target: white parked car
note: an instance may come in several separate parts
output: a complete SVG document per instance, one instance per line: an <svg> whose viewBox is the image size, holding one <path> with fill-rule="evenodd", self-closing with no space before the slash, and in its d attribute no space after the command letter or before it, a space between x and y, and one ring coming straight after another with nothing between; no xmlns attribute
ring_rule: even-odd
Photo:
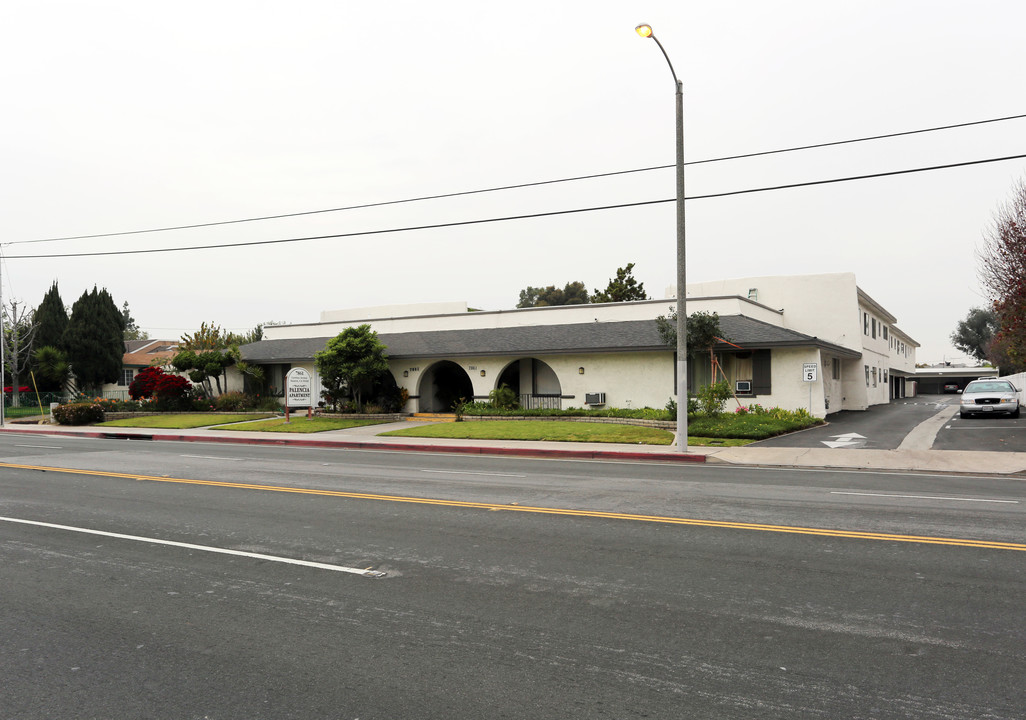
<svg viewBox="0 0 1026 720"><path fill-rule="evenodd" d="M960 416L964 418L976 415L1006 414L1014 418L1018 418L1020 414L1018 391L1008 380L988 379L972 381L965 388L962 393L960 405Z"/></svg>

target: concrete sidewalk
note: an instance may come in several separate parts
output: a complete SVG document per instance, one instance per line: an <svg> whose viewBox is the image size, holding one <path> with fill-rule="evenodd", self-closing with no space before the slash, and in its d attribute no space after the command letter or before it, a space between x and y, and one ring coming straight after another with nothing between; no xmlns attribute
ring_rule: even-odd
<svg viewBox="0 0 1026 720"><path fill-rule="evenodd" d="M139 428L78 427L30 424L6 424L0 432L45 436L267 445L280 446L450 453L585 459L630 460L682 463L726 463L744 466L863 469L901 471L922 471L971 474L1026 475L1026 452L945 451L924 449L875 450L840 448L733 447L691 447L685 453L666 446L518 441L466 440L397 437L383 437L378 434L392 429L413 427L415 423L401 422L318 433L314 435L216 430L205 428L182 430L158 430Z"/></svg>

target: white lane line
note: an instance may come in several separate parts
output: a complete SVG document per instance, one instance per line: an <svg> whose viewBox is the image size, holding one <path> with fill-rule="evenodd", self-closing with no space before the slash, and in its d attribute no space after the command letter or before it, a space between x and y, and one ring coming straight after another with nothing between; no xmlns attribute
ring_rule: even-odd
<svg viewBox="0 0 1026 720"><path fill-rule="evenodd" d="M884 497L897 498L920 499L955 501L996 503L1019 504L1020 501L953 497L924 496L910 495L888 494L853 492L830 491L830 494L863 496L872 497Z"/></svg>
<svg viewBox="0 0 1026 720"><path fill-rule="evenodd" d="M129 535L76 527L8 517L0 517L0 521L48 528L134 541L208 552L224 554L314 568L348 573L377 578L385 576L384 572L335 565L228 549L153 538Z"/></svg>
<svg viewBox="0 0 1026 720"><path fill-rule="evenodd" d="M219 456L213 456L191 455L187 455L183 454L179 456L185 458L201 459L224 460L235 460L238 458L234 458Z"/></svg>
<svg viewBox="0 0 1026 720"><path fill-rule="evenodd" d="M420 469L420 472L427 473L445 474L466 475L473 475L499 477L505 477L526 478L526 475L497 473L489 472L474 472L464 471L442 470L434 470Z"/></svg>
<svg viewBox="0 0 1026 720"><path fill-rule="evenodd" d="M32 448L57 449L62 449L62 446L50 446L36 445L16 444L15 447Z"/></svg>

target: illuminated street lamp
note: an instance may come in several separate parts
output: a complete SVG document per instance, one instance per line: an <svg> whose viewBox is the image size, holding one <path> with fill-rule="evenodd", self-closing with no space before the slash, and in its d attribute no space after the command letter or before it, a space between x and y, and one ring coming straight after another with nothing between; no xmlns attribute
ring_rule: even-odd
<svg viewBox="0 0 1026 720"><path fill-rule="evenodd" d="M684 453L687 449L687 413L688 407L687 384L686 284L685 241L685 205L684 182L683 121L683 96L682 83L678 79L668 55L648 24L641 24L636 27L636 32L643 37L650 38L656 42L668 64L675 84L676 116L676 218L677 258L677 373L677 449Z"/></svg>

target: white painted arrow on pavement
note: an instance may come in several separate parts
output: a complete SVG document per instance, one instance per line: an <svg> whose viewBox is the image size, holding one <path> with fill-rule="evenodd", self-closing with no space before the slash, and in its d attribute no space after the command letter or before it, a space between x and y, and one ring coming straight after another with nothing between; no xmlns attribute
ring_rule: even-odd
<svg viewBox="0 0 1026 720"><path fill-rule="evenodd" d="M837 439L834 441L820 441L825 445L831 448L852 447L865 445L866 437L856 433L846 433L841 435L831 436Z"/></svg>

